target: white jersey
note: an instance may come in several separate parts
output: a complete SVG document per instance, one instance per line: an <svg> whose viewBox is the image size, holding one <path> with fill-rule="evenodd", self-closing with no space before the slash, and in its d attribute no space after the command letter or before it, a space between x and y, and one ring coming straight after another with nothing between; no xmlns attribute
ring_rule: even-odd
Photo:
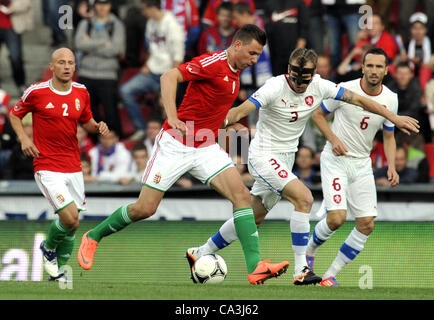
<svg viewBox="0 0 434 320"><path fill-rule="evenodd" d="M146 39L149 43L149 51L150 53L147 65L151 72L155 74L162 74L174 67L173 61L184 62L185 47L184 43L185 39L185 34L183 29L171 12L164 10L164 17L159 21L152 19L148 19L146 26Z"/></svg>
<svg viewBox="0 0 434 320"><path fill-rule="evenodd" d="M287 75L282 75L271 78L249 98L256 106L259 110L259 119L256 134L250 145L250 152L257 153L279 153L296 152L298 149L299 140L312 113L320 104L324 99L340 99L343 93L344 89L332 82L321 78L319 75L315 75L312 81L309 85L304 93L297 93L292 89Z"/></svg>
<svg viewBox="0 0 434 320"><path fill-rule="evenodd" d="M361 107L349 104L343 101L326 100L320 105L325 113L330 113L334 111L334 119L331 128L333 132L344 144L347 148L349 156L357 158L369 158L374 138L378 130L382 128L386 130L393 131L395 127L393 123L381 116L365 110ZM384 85L382 85L382 91L377 95L373 96L366 93L361 86L361 79L358 79L342 83L339 85L360 95L371 99L379 103L392 112L396 114L398 109L398 96ZM331 152L332 146L328 140L324 149Z"/></svg>

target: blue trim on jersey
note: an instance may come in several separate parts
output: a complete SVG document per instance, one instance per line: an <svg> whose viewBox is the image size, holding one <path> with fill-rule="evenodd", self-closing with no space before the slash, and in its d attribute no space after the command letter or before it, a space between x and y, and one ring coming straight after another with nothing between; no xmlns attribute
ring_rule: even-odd
<svg viewBox="0 0 434 320"><path fill-rule="evenodd" d="M335 100L340 100L343 95L345 89L342 87L341 86L335 98Z"/></svg>
<svg viewBox="0 0 434 320"><path fill-rule="evenodd" d="M211 238L215 245L220 249L221 249L229 245L229 243L225 241L220 232L219 230L215 235Z"/></svg>
<svg viewBox="0 0 434 320"><path fill-rule="evenodd" d="M326 114L330 114L330 110L329 112L326 107L322 101L320 105L322 109Z"/></svg>
<svg viewBox="0 0 434 320"><path fill-rule="evenodd" d="M247 99L254 103L257 109L261 108L261 104L258 102L260 101L258 101L252 97L250 97Z"/></svg>
<svg viewBox="0 0 434 320"><path fill-rule="evenodd" d="M390 127L383 124L383 129L387 130L388 131L394 131L395 127L395 126Z"/></svg>
<svg viewBox="0 0 434 320"><path fill-rule="evenodd" d="M341 251L345 256L351 260L354 260L357 255L361 252L351 247L344 242L340 249L340 253Z"/></svg>
<svg viewBox="0 0 434 320"><path fill-rule="evenodd" d="M306 246L308 245L309 237L309 232L307 233L296 233L292 232L291 234L292 240L292 245L295 246Z"/></svg>
<svg viewBox="0 0 434 320"><path fill-rule="evenodd" d="M249 162L249 163L252 168L261 179L272 189L280 195L281 195L282 191L280 191L274 188L266 179L262 177L254 167L250 161Z"/></svg>

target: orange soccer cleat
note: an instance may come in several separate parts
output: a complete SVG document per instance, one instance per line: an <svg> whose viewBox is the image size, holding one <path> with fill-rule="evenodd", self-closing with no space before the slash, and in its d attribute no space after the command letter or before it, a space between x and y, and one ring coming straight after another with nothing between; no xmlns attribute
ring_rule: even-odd
<svg viewBox="0 0 434 320"><path fill-rule="evenodd" d="M259 262L256 268L252 273L248 274L248 279L251 284L262 284L268 279L273 277L277 277L286 272L289 265L289 261L285 261L275 264L270 264L270 260L266 259L268 260L259 261Z"/></svg>
<svg viewBox="0 0 434 320"><path fill-rule="evenodd" d="M88 231L83 235L80 247L78 253L78 261L80 265L83 269L88 270L92 268L95 252L98 245L98 242L92 239L87 237L89 231Z"/></svg>

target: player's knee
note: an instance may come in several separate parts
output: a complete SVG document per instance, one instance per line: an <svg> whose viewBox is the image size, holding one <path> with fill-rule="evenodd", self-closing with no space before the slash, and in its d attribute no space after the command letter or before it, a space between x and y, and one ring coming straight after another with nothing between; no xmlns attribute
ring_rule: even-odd
<svg viewBox="0 0 434 320"><path fill-rule="evenodd" d="M327 219L327 224L331 231L332 230L333 231L338 229L346 220L346 212L344 211L335 211L337 212L330 213L328 214Z"/></svg>
<svg viewBox="0 0 434 320"><path fill-rule="evenodd" d="M62 225L70 232L75 233L79 226L79 221L78 217L72 216L66 218L61 221Z"/></svg>
<svg viewBox="0 0 434 320"><path fill-rule="evenodd" d="M157 206L150 204L143 205L139 205L136 203L137 204L133 204L128 207L129 213L130 216L133 221L135 221L148 218L152 216L157 210Z"/></svg>
<svg viewBox="0 0 434 320"><path fill-rule="evenodd" d="M296 208L297 211L306 212L310 212L314 201L313 197L310 191L309 192L305 192L302 196L298 197L295 201L296 203L294 204Z"/></svg>
<svg viewBox="0 0 434 320"><path fill-rule="evenodd" d="M242 187L238 188L238 190L232 194L232 199L229 200L231 200L234 206L239 206L240 204L244 205L246 204L250 204L250 193L248 189L243 185Z"/></svg>
<svg viewBox="0 0 434 320"><path fill-rule="evenodd" d="M363 234L365 235L369 235L374 229L375 224L373 219L362 223L358 223L357 226L357 230Z"/></svg>

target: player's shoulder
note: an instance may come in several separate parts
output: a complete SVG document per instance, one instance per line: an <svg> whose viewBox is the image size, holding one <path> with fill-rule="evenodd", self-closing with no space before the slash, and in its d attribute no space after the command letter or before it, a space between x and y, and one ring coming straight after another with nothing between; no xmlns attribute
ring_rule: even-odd
<svg viewBox="0 0 434 320"><path fill-rule="evenodd" d="M193 59L192 62L197 64L203 69L208 71L217 73L223 70L224 69L227 63L227 57L225 52L223 51L215 51L217 52L206 53L199 56Z"/></svg>
<svg viewBox="0 0 434 320"><path fill-rule="evenodd" d="M220 68L223 61L227 63L227 57L225 51L215 51L217 52L206 53L199 56L194 59L197 63L199 63L202 68Z"/></svg>
<svg viewBox="0 0 434 320"><path fill-rule="evenodd" d="M25 90L23 94L22 99L24 101L31 95L37 94L38 93L45 89L49 88L50 85L48 80L46 81L38 82L31 85Z"/></svg>
<svg viewBox="0 0 434 320"><path fill-rule="evenodd" d="M74 81L71 84L72 88L80 90L86 90L87 92L87 89L85 85Z"/></svg>
<svg viewBox="0 0 434 320"><path fill-rule="evenodd" d="M397 100L398 95L384 84L383 83L383 87L382 94L386 96L390 97L394 99L396 98Z"/></svg>

